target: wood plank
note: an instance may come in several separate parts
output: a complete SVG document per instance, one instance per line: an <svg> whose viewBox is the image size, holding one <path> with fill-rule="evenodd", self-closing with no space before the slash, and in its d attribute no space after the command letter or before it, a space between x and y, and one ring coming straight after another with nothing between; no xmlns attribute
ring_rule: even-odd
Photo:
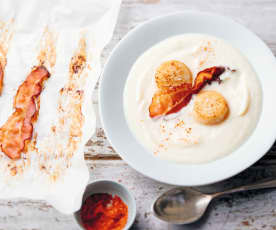
<svg viewBox="0 0 276 230"><path fill-rule="evenodd" d="M276 215L276 190L254 191L246 193L241 193L225 197L215 201L211 206L206 215L200 222L182 227L170 225L155 218L152 213L151 208L152 203L159 195L174 186L167 185L157 182L151 180L138 173L121 160L116 161L112 160L99 160L97 161L88 161L91 176L90 181L101 179L111 179L123 184L134 194L137 204L137 218L133 230L151 230L184 229L212 230L217 229L260 229L265 225L264 229L276 229L275 217ZM60 230L76 230L78 228L72 215L67 216L60 213L43 201L37 201L17 199L15 200L0 200L0 205L1 209L0 216L0 230L47 230L51 229ZM263 178L263 177L276 176L276 170L274 166L273 168L259 169L252 168L233 178L211 186L198 187L197 189L207 192L219 191Z"/></svg>

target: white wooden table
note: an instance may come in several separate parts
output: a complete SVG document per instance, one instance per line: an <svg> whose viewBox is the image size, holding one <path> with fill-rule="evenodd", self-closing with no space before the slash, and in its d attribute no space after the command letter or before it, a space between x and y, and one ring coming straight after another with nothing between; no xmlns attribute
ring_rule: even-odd
<svg viewBox="0 0 276 230"><path fill-rule="evenodd" d="M267 229L276 230L276 190L269 190L236 194L215 201L201 221L197 223L184 226L173 226L158 220L151 214L151 204L158 195L172 187L167 185L156 182L141 175L124 163L110 145L105 136L100 123L98 123L96 133L87 144L85 153L88 165L90 169L91 181L98 179L111 179L123 183L134 193L137 203L137 217L133 229L146 230L189 229L219 230L260 229ZM112 41L104 51L102 58L103 64L114 46L128 31L140 23L153 17L183 10L194 10L218 13L232 18L246 26L260 36L276 54L276 0L176 0L125 0L122 5L117 26ZM79 229L72 216L63 215L59 213L44 201L21 200L0 200L0 230L75 230ZM241 174L229 180L211 186L198 188L207 191L218 191L238 185L254 181L263 177L276 176L276 145L262 160ZM92 100L97 112L98 106L97 89Z"/></svg>

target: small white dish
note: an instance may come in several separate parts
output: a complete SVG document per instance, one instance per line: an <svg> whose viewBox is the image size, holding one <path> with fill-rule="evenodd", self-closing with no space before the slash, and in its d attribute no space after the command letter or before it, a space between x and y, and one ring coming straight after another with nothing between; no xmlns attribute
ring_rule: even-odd
<svg viewBox="0 0 276 230"><path fill-rule="evenodd" d="M276 121L275 123L276 111L275 101L276 95L276 60L273 54L263 41L245 27L226 17L213 14L196 12L186 12L160 17L149 21L137 27L128 34L116 47L113 51L105 67L101 78L99 94L100 102L100 115L106 135L114 148L129 165L141 173L153 179L170 184L184 186L193 186L204 185L220 181L235 175L252 165L263 156L273 144L276 138ZM226 157L204 164L179 164L159 159L145 149L136 139L128 127L125 117L123 105L123 95L125 83L132 66L139 56L148 49L157 43L169 37L186 33L200 33L212 35L227 41L240 50L247 58L254 68L260 80L262 86L263 96L262 112L257 127L249 138L237 149Z"/></svg>
<svg viewBox="0 0 276 230"><path fill-rule="evenodd" d="M119 196L122 200L128 207L128 220L124 230L128 230L133 224L135 220L136 214L136 205L135 200L133 196L128 190L128 189L121 184L108 180L98 180L87 185L86 189L84 193L82 203L90 196L97 193L105 193ZM82 224L82 221L80 215L80 210L76 212L75 211L74 216L76 221L81 228L85 230L85 229Z"/></svg>

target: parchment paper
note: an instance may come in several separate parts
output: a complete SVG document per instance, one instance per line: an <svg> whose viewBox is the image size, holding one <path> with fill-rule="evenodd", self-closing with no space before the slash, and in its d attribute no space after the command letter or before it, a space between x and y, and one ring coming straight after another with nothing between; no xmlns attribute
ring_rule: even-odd
<svg viewBox="0 0 276 230"><path fill-rule="evenodd" d="M44 199L61 212L69 214L79 209L83 193L89 178L88 170L84 160L84 146L95 130L95 115L93 111L91 97L101 69L100 62L100 55L103 48L111 39L120 5L121 0L2 0L0 6L0 48L2 44L2 54L0 53L0 61L6 61L3 92L0 98L0 127L5 123L14 110L13 102L17 89L31 71L33 67L38 65L41 58L52 76L45 82L43 91L40 96L38 119L34 125L33 139L26 147L26 151L22 155L22 159L14 160L9 159L4 153L0 152L0 198L9 198L21 197L35 199ZM83 52L86 56L86 64L80 74L70 74L72 61Z"/></svg>

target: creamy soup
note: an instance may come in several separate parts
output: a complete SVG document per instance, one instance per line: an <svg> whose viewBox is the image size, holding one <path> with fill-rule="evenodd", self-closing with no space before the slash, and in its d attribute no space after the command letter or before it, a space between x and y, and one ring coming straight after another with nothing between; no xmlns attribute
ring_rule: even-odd
<svg viewBox="0 0 276 230"><path fill-rule="evenodd" d="M146 147L149 151L157 157L171 161L182 163L202 163L211 161L223 157L237 149L250 135L254 131L260 115L262 104L262 95L260 83L254 69L243 55L236 49L223 40L208 35L198 34L187 34L170 38L159 43L148 50L140 56L133 66L130 72L125 86L124 95L124 109L128 124L131 130L140 143ZM170 60L175 60L180 61L187 66L192 74L194 79L201 70L215 66L223 66L226 70L220 77L222 81L209 83L200 91L214 91L222 95L227 103L229 109L229 113L223 121L217 124L205 124L197 120L194 115L195 101L198 95L194 94L188 104L175 113L152 118L149 114L149 106L151 105L153 96L158 89L156 84L155 75L157 68L163 63Z"/></svg>

